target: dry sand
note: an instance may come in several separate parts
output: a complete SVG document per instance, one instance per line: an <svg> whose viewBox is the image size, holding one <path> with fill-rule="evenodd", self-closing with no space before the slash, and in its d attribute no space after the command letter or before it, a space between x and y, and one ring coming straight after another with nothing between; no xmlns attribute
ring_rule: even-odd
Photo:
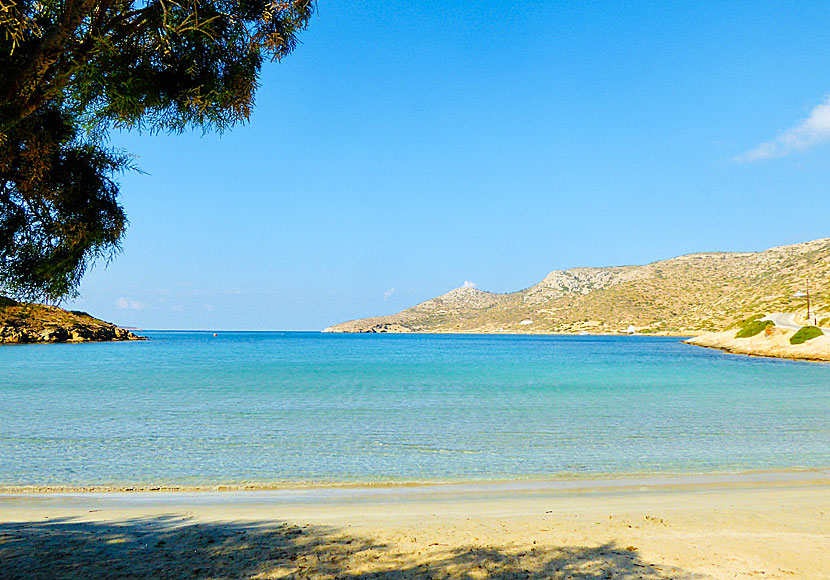
<svg viewBox="0 0 830 580"><path fill-rule="evenodd" d="M403 578L440 579L613 579L766 578L827 580L830 576L830 470L752 475L745 477L700 477L613 481L438 486L403 488L354 488L244 492L16 494L0 495L0 578L338 578L395 580Z"/></svg>

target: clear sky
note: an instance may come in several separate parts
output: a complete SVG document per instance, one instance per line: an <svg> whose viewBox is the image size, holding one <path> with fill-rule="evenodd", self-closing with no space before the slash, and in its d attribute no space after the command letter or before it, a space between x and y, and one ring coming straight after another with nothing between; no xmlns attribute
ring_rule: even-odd
<svg viewBox="0 0 830 580"><path fill-rule="evenodd" d="M338 2L322 1L295 54L265 68L251 122L222 135L113 135L112 144L133 152L145 173L122 177L122 200L131 222L121 255L108 266L99 265L83 280L81 298L66 304L120 324L153 329L317 329L352 318L393 313L468 282L488 291L507 292L531 286L553 269L645 263L699 250L753 251L830 235L830 14L823 2Z"/></svg>

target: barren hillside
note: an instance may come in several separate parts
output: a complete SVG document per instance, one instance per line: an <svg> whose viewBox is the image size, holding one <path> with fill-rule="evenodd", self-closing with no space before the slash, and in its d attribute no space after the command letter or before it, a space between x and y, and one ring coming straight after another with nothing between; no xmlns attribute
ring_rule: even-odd
<svg viewBox="0 0 830 580"><path fill-rule="evenodd" d="M805 301L791 297L798 290L803 290L808 279L812 291L813 303L821 318L830 318L827 290L830 280L830 242L829 238L752 253L704 253L687 255L646 265L599 268L578 268L552 272L543 280L530 288L509 294L495 294L471 288L459 288L393 315L355 320L329 327L326 332L549 333L617 333L633 327L640 333L688 335L731 327L747 317L763 312L798 311L806 307Z"/></svg>

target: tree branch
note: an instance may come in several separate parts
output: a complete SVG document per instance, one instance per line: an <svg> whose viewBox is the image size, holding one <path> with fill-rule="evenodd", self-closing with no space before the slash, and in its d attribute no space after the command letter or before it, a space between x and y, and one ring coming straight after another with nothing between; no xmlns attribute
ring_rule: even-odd
<svg viewBox="0 0 830 580"><path fill-rule="evenodd" d="M74 35L85 17L91 13L96 4L96 0L66 0L64 11L56 26L49 31L43 37L31 50L24 66L12 78L6 88L6 101L20 103L19 118L24 118L31 114L43 103L44 97L53 92L52 90L38 90L38 88L48 84L47 76L54 73L54 65L59 59L62 52Z"/></svg>

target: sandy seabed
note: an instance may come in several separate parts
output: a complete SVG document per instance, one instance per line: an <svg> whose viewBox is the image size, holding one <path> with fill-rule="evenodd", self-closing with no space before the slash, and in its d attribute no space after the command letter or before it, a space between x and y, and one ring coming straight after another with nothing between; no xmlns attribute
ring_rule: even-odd
<svg viewBox="0 0 830 580"><path fill-rule="evenodd" d="M539 483L378 488L213 492L0 494L0 578L194 578L435 579L612 579L773 578L827 580L830 576L830 470L816 470L791 476L717 478L692 476L672 479L589 481L562 486Z"/></svg>

